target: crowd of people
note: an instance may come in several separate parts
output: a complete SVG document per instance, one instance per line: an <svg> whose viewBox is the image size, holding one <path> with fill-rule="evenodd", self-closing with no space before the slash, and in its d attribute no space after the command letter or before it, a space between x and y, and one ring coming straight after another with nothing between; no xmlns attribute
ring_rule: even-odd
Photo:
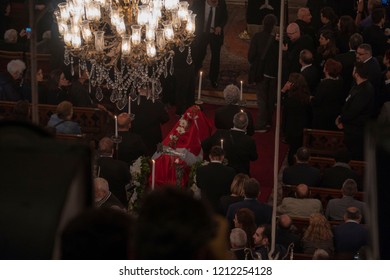
<svg viewBox="0 0 390 280"><path fill-rule="evenodd" d="M263 31L253 34L248 54L252 82L256 84L258 112L255 119L250 111L238 105L240 89L234 85L228 85L224 90L225 105L216 110L213 131L196 142L209 164L196 169L197 186L200 190L201 200L195 198L188 190L162 186L146 195L136 218L126 214L130 202L126 191L133 187L129 167L140 156L151 157L158 151L157 145L163 141L161 126L170 119L163 101L174 103L181 122L194 102L194 74L201 69L208 45L211 50L209 78L213 87L218 88L220 53L228 15L225 0L195 0L190 3L197 16L197 38L193 41L194 66L186 66L180 61L184 56L175 57L175 64L184 71L175 71L175 77L164 85L173 87L170 97L166 96L164 101L147 99L147 87L138 89L139 98L131 104L132 115L121 111L116 118L121 142L116 146L115 139L105 136L98 142L95 160L94 201L97 209L84 213L71 222L62 234L62 259L97 259L286 259L294 243L294 251L313 255L317 258L351 258L369 243L368 229L360 223L366 219L366 205L354 199L354 194L362 188L361 178L352 172L348 164L349 159L363 160L364 127L368 121L377 118L381 120L389 119L387 108L390 100L390 44L388 22L385 17L389 9L376 0L359 0L357 6L351 1L349 6L342 1L310 1L298 10L297 19L286 26L286 30L277 31L277 15L266 13L262 16ZM284 198L280 205L269 205L258 200L261 189L259 182L251 176L250 163L259 157L253 134L271 130L276 99L279 43L281 32L285 33L283 44L282 133L289 147L288 158L289 167L284 170L282 183L296 185L296 197ZM108 112L117 110L104 103L100 103L91 96L86 71L75 65L72 76L66 68L56 67L44 83L41 70L37 72L39 103L57 105L57 111L50 118L48 125L59 133L82 134L79 124L72 121L73 107L92 107ZM323 174L308 164L309 154L307 148L302 147L303 128L311 128L343 131L347 150L341 151L335 165ZM31 86L24 61L12 60L0 77L0 100L18 101L15 113L20 108L28 119L29 110L25 100L31 101ZM329 201L325 210L320 200L310 198L309 187L332 187L342 190L343 198ZM302 236L294 232L293 217L307 218L309 225ZM4 34L3 50L18 50L17 41L8 41L16 33L9 28ZM270 252L272 242L271 225L273 207L277 207L278 223L275 239L275 250ZM339 221L340 225L331 228L330 221ZM9 6L5 5L4 14L10 14ZM200 127L201 117L193 129ZM319 15L320 22L315 21L315 14ZM348 13L355 8L356 16ZM360 238L352 238L357 231Z"/></svg>

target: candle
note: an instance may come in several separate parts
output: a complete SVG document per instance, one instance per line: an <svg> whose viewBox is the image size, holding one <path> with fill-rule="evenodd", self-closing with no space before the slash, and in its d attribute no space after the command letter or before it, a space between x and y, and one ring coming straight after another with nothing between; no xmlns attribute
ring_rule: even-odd
<svg viewBox="0 0 390 280"><path fill-rule="evenodd" d="M223 144L224 140L222 138L220 141L221 145L222 150L223 148Z"/></svg>
<svg viewBox="0 0 390 280"><path fill-rule="evenodd" d="M130 118L131 112L131 98L129 95L128 100L128 114Z"/></svg>
<svg viewBox="0 0 390 280"><path fill-rule="evenodd" d="M199 78L198 93L198 100L202 99L201 98L201 93L202 79L202 71L200 71Z"/></svg>
<svg viewBox="0 0 390 280"><path fill-rule="evenodd" d="M113 116L115 117L115 137L118 137L118 129L117 116Z"/></svg>
<svg viewBox="0 0 390 280"><path fill-rule="evenodd" d="M240 101L244 100L243 99L243 82L241 79L240 84Z"/></svg>
<svg viewBox="0 0 390 280"><path fill-rule="evenodd" d="M151 186L152 190L154 190L155 184L155 160L152 160L152 182Z"/></svg>

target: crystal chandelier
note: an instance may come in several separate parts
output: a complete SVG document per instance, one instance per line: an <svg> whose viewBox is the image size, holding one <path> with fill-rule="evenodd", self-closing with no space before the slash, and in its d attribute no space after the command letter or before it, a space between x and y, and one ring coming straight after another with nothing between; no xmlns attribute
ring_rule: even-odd
<svg viewBox="0 0 390 280"><path fill-rule="evenodd" d="M148 98L156 99L162 91L160 80L161 75L167 78L168 72L172 75L174 70L173 65L174 47L183 52L188 47L187 63L192 64L190 44L194 38L196 14L188 9L188 1L169 0L129 0L69 0L58 5L58 9L54 12L58 24L59 32L65 44L64 64L70 65L72 74L74 73L73 64L77 64L80 70L86 70L89 76L91 86L96 87L96 97L100 102L103 98L102 87L107 87L111 92L110 100L121 110L125 107L130 97L133 101L138 97L137 90L142 87L148 87Z"/></svg>

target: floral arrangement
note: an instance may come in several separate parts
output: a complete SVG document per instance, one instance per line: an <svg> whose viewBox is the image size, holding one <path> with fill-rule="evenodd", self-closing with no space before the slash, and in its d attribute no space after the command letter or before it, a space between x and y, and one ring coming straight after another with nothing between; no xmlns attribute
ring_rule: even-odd
<svg viewBox="0 0 390 280"><path fill-rule="evenodd" d="M189 123L195 119L200 109L198 106L193 106L191 110L182 116L179 121L178 125L174 131L169 135L169 140L170 140L168 144L171 148L175 148L177 143L181 135L185 134L189 127Z"/></svg>
<svg viewBox="0 0 390 280"><path fill-rule="evenodd" d="M196 198L200 198L200 190L197 185L196 176L196 171L200 166L204 166L209 164L209 161L203 160L201 161L199 161L192 165L191 168L189 176L188 187L193 191L194 195Z"/></svg>
<svg viewBox="0 0 390 280"><path fill-rule="evenodd" d="M138 213L140 206L140 202L143 197L146 188L148 184L148 179L151 171L150 166L150 158L148 157L140 156L130 167L130 172L132 176L132 180L131 185L129 196L130 197L128 211L131 213Z"/></svg>

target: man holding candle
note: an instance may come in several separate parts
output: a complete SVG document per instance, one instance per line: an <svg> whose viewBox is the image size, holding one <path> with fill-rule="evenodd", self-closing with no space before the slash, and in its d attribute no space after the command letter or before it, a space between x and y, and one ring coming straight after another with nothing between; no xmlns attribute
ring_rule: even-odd
<svg viewBox="0 0 390 280"><path fill-rule="evenodd" d="M214 121L216 129L229 129L233 128L233 118L235 114L241 112L241 111L246 113L248 118L248 125L246 131L247 135L251 136L254 135L254 127L252 114L244 108L238 105L240 93L240 91L238 87L230 83L223 91L226 104L215 111Z"/></svg>
<svg viewBox="0 0 390 280"><path fill-rule="evenodd" d="M194 53L195 71L198 72L202 68L202 64L207 52L207 48L210 44L211 56L209 78L213 87L218 88L218 80L220 64L220 53L224 38L223 29L228 19L227 9L225 0L200 0L193 3L193 11L196 15L196 35L194 43Z"/></svg>
<svg viewBox="0 0 390 280"><path fill-rule="evenodd" d="M107 137L103 137L99 142L99 157L96 164L98 169L100 168L100 176L108 181L111 191L121 202L127 209L127 196L125 186L130 184L131 176L128 165L124 162L113 158L114 150L114 144L112 140Z"/></svg>
<svg viewBox="0 0 390 280"><path fill-rule="evenodd" d="M224 139L223 146L229 166L235 169L236 173L250 174L250 161L255 161L258 157L256 145L255 141L250 136L246 135L246 130L248 123L248 115L244 112L235 113L233 120L234 127L228 130L222 129L217 130L212 136L202 141L202 148L205 154L209 154L213 146L216 145L220 146L221 142L221 139Z"/></svg>
<svg viewBox="0 0 390 280"><path fill-rule="evenodd" d="M130 117L128 113L121 113L117 118L118 134L123 140L118 144L117 157L120 160L126 162L130 166L137 158L141 156L146 155L147 151L147 148L142 139L138 134L130 132L131 125L131 121Z"/></svg>
<svg viewBox="0 0 390 280"><path fill-rule="evenodd" d="M225 155L225 151L219 146L214 146L211 150L209 155L210 163L206 165L199 167L196 171L196 175L197 185L201 190L202 198L208 200L215 211L218 211L219 201L222 196L230 194L230 186L232 182L235 175L235 170L228 166L222 165Z"/></svg>

